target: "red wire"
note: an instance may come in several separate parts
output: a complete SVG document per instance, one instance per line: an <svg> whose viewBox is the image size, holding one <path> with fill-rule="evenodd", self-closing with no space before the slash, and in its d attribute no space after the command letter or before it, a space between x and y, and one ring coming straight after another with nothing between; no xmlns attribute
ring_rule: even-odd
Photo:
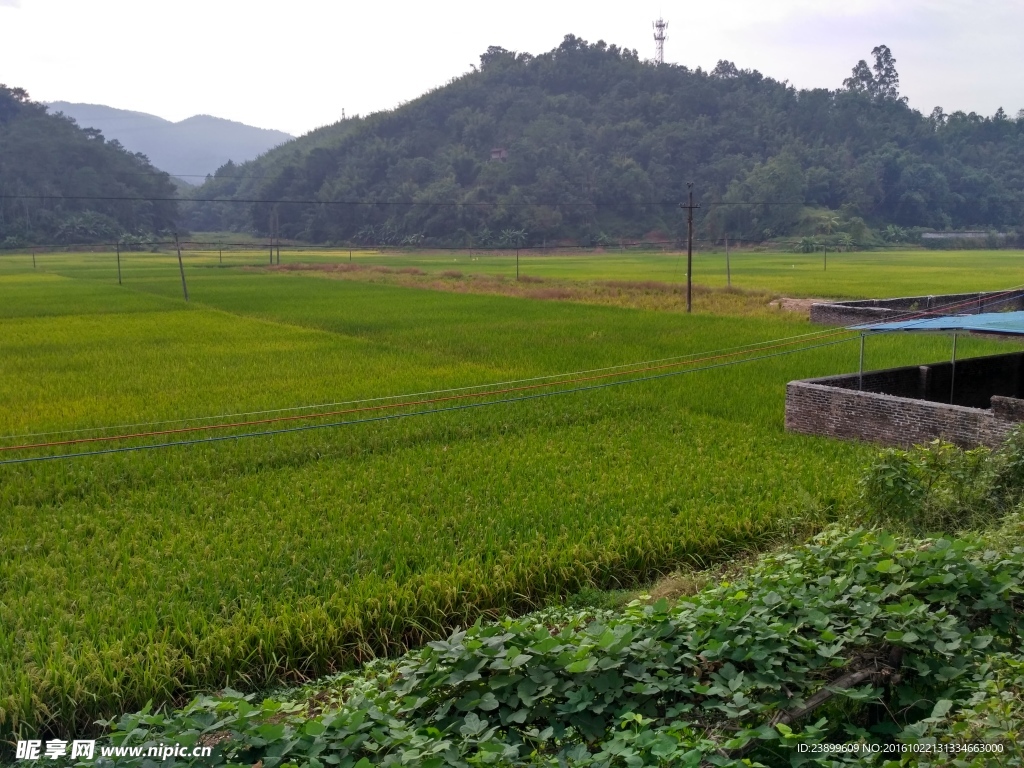
<svg viewBox="0 0 1024 768"><path fill-rule="evenodd" d="M455 400L505 394L569 383L573 384L618 376L622 376L732 357L752 352L788 346L806 341L802 338L752 350L748 349L660 365L601 374L587 377L479 392L413 401L407 401L333 411L321 412L239 422L202 425L155 431L81 438L59 441L9 446L0 446L0 451L26 450L89 443L106 442L202 431L227 429L257 425L337 416L357 413L431 404ZM815 338L827 338L850 331L844 328L829 333L825 333ZM927 310L907 317L904 321L926 316L936 312ZM972 303L973 299L941 307L945 310ZM1017 291L1011 290L994 296L1010 294Z"/></svg>
<svg viewBox="0 0 1024 768"><path fill-rule="evenodd" d="M413 401L407 401L357 408L220 424L202 425L165 430L72 439L68 440L9 446L0 446L0 451L22 450L78 444L142 438L201 431L225 429L264 424L329 417L364 412L423 405L462 399L512 393L569 383L573 384L611 377L628 375L730 357L757 351L791 345L804 340L801 339L751 350L747 350L641 368L618 371L586 377L494 390ZM840 330L818 337L824 339L847 331Z"/></svg>

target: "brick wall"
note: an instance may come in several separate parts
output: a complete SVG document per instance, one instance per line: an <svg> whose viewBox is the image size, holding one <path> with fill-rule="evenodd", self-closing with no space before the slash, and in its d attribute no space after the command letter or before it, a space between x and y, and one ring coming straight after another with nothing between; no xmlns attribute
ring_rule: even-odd
<svg viewBox="0 0 1024 768"><path fill-rule="evenodd" d="M955 309L955 313L960 314L1018 310L1024 309L1024 293L1009 296L998 293L953 294L930 296L904 297L888 299L874 299L839 302L827 302L811 304L810 321L824 325L845 326L895 320L905 316L908 312L932 310L953 304L963 304Z"/></svg>
<svg viewBox="0 0 1024 768"><path fill-rule="evenodd" d="M996 395L1007 398L1024 398L1024 353L1010 353L959 360L954 368L951 362L864 372L862 383L856 374L832 377L820 380L835 386L897 396L984 409L990 407L990 399Z"/></svg>
<svg viewBox="0 0 1024 768"><path fill-rule="evenodd" d="M839 388L796 380L787 385L785 424L787 431L852 439L905 448L939 438L966 448L982 445L994 448L1003 442L1015 423L995 417L992 411Z"/></svg>
<svg viewBox="0 0 1024 768"><path fill-rule="evenodd" d="M862 391L858 374L790 382L786 387L785 427L788 431L860 440L901 447L942 439L964 447L999 446L1016 423L1024 422L1024 400L1020 399L1024 352L958 361L956 368L955 404L949 404L951 363L865 372Z"/></svg>

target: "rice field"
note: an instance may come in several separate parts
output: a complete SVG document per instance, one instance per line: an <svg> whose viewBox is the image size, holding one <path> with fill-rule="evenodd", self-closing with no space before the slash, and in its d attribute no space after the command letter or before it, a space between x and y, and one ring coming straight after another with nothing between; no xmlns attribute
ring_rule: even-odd
<svg viewBox="0 0 1024 768"><path fill-rule="evenodd" d="M857 251L846 253L790 253L774 251L731 250L727 279L726 253L721 248L694 251L694 283L713 288L725 287L728 279L734 288L797 297L862 298L998 290L1023 284L1024 250L937 251L931 250ZM675 251L642 251L610 248L603 251L521 249L518 260L520 276L553 280L580 280L656 281L672 284L686 283L686 253ZM400 270L420 270L428 274L452 273L516 279L515 251L400 251L308 249L281 247L281 264L351 264ZM117 268L114 253L75 254L41 253L36 257L38 269L108 282L117 280ZM219 251L208 248L184 251L185 264L193 269L261 267L269 265L269 250L228 247ZM177 264L173 253L122 253L122 278L129 282L146 275L177 276ZM0 274L31 271L32 255L0 253ZM196 234L196 240L209 240L206 236ZM180 295L180 281L174 284Z"/></svg>
<svg viewBox="0 0 1024 768"><path fill-rule="evenodd" d="M96 718L229 685L245 690L322 675L377 654L393 654L476 617L525 610L588 585L635 585L686 563L718 560L790 530L798 517L821 516L846 493L869 448L783 432L784 385L791 379L856 369L858 348L852 343L641 382L511 402L512 394L465 401L490 405L449 411L445 403L395 409L391 419L261 437L0 467L0 740L19 734L84 735ZM217 253L186 257L190 302L183 302L176 259L165 254L128 254L122 261L123 285L117 286L112 254L46 254L0 258L0 446L116 433L111 424L132 432L210 423L186 420L468 387L711 352L815 331L799 317L696 315L421 290L243 268L220 266ZM946 359L949 342L941 337L872 339L868 367ZM951 254L929 254L929 290L968 288L968 278L955 281ZM1005 253L987 267L988 289L1024 282ZM0 460L91 449L80 444L0 453ZM611 261L588 265L600 279L616 279L635 267ZM961 356L1006 350L1004 343L961 339ZM881 275L868 295L889 293L919 267L905 266L906 276ZM180 438L172 436L100 444L113 447ZM538 259L533 268L572 269L571 264ZM649 254L643 267L655 275L661 254ZM853 291L867 277L850 274L843 290Z"/></svg>

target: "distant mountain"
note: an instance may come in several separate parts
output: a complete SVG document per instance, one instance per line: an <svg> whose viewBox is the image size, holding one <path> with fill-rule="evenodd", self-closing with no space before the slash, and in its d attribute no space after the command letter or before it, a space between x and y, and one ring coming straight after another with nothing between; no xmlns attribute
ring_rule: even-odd
<svg viewBox="0 0 1024 768"><path fill-rule="evenodd" d="M169 176L115 142L108 142L98 129L80 127L67 118L48 113L46 106L31 101L26 90L0 85L0 246L17 247L32 243L82 243L139 240L176 227L179 212L175 186Z"/></svg>
<svg viewBox="0 0 1024 768"><path fill-rule="evenodd" d="M197 115L175 123L153 115L98 105L63 102L52 102L47 105L51 115L60 112L76 121L79 126L99 129L108 140L115 139L130 151L144 153L153 165L191 184L200 184L205 177L230 160L239 163L251 160L274 147L291 140L292 136L284 132L253 127L237 122L205 115Z"/></svg>

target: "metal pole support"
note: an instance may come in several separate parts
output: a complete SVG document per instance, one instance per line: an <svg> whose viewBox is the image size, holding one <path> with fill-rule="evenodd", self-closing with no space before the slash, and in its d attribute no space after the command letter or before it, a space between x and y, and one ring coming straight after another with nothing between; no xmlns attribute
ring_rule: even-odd
<svg viewBox="0 0 1024 768"><path fill-rule="evenodd" d="M858 390L863 392L863 382L864 360L865 342L866 334L862 333L860 341L859 369L858 380Z"/></svg>

